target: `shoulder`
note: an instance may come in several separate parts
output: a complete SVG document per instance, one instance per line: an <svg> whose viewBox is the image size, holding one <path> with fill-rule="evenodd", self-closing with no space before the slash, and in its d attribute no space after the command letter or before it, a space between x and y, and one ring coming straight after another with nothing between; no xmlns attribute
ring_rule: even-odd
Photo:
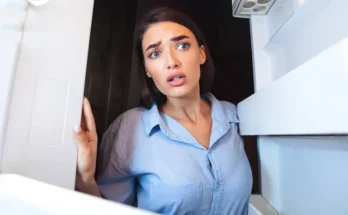
<svg viewBox="0 0 348 215"><path fill-rule="evenodd" d="M133 121L137 121L143 114L145 110L145 108L141 107L136 107L131 109L130 109L122 113L116 120L125 121L125 120L133 122Z"/></svg>
<svg viewBox="0 0 348 215"><path fill-rule="evenodd" d="M103 172L109 163L110 159L114 160L118 166L114 168L121 170L127 169L129 168L121 165L129 159L133 149L136 143L133 139L134 133L138 132L144 126L139 126L141 121L141 117L143 113L143 108L137 107L126 111L119 115L109 126L102 136L102 140L100 146L98 150L98 156L99 174Z"/></svg>
<svg viewBox="0 0 348 215"><path fill-rule="evenodd" d="M126 130L129 128L133 128L142 121L141 120L143 114L145 110L143 107L135 107L124 112L117 117L109 127L109 132L116 133L121 129L125 129Z"/></svg>
<svg viewBox="0 0 348 215"><path fill-rule="evenodd" d="M226 101L219 101L222 107L222 109L226 111L227 112L231 112L236 115L237 115L237 106L230 102Z"/></svg>
<svg viewBox="0 0 348 215"><path fill-rule="evenodd" d="M218 100L219 103L224 116L231 122L233 122L238 123L239 121L238 117L237 106L230 102L221 100Z"/></svg>
<svg viewBox="0 0 348 215"><path fill-rule="evenodd" d="M207 94L203 96L205 97L210 100L210 101L212 105L212 111L215 116L222 120L222 121L227 120L230 122L237 123L239 122L237 115L237 106L233 104L230 102L222 100L218 100L212 93L207 93Z"/></svg>

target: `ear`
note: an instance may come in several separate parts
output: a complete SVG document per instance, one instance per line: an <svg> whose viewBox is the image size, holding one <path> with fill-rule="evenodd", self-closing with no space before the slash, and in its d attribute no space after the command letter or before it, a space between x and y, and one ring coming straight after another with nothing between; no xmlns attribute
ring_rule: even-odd
<svg viewBox="0 0 348 215"><path fill-rule="evenodd" d="M206 50L203 44L202 46L201 44L200 49L200 63L201 65L205 63L206 61Z"/></svg>

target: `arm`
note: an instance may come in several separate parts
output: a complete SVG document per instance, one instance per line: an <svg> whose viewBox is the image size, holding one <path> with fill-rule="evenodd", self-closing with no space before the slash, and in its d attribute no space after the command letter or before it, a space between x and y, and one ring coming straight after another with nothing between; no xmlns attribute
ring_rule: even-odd
<svg viewBox="0 0 348 215"><path fill-rule="evenodd" d="M82 123L81 125L74 128L75 132L74 136L78 147L78 161L76 179L76 188L81 192L127 204L134 205L136 189L135 177L130 174L129 167L129 145L126 144L128 135L127 128L121 128L122 121L124 114L117 118L103 135L102 141L99 149L97 150L97 137L94 119L88 99L84 99ZM97 160L97 152L98 150L98 163ZM99 168L95 168L97 164ZM96 169L99 171L96 173ZM97 176L95 180L95 175Z"/></svg>
<svg viewBox="0 0 348 215"><path fill-rule="evenodd" d="M133 147L131 148L132 142L129 138L130 134L128 124L132 120L128 118L126 113L122 114L112 123L104 134L98 152L98 156L96 180L100 192L103 197L107 199L126 204L136 206L136 178L130 169L130 160ZM128 123L122 123L123 121L127 121Z"/></svg>
<svg viewBox="0 0 348 215"><path fill-rule="evenodd" d="M94 179L94 176L96 167L97 145L98 140L95 123L93 115L89 101L84 97L83 104L83 112L82 116L81 125L74 126L74 132L73 134L75 143L77 144L77 150L78 154L76 177L76 189L82 192L90 194L96 196L101 197L101 195Z"/></svg>
<svg viewBox="0 0 348 215"><path fill-rule="evenodd" d="M81 192L85 193L98 197L102 197L101 193L100 192L97 184L95 180L94 179L92 180L87 182L79 183L79 185L76 185L77 190L81 191Z"/></svg>

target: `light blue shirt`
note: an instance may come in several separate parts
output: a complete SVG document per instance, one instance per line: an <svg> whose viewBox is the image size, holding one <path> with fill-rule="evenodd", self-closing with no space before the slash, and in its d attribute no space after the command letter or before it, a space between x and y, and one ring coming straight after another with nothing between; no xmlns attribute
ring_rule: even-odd
<svg viewBox="0 0 348 215"><path fill-rule="evenodd" d="M137 108L132 109L119 116L104 134L100 151L102 171L97 181L101 194L107 199L131 205L162 214L233 215L247 214L248 204L252 186L252 172L244 148L244 144L238 133L238 123L236 106L228 102L217 100L211 93L202 96L211 102L212 131L209 148L205 148L178 122L164 113L159 112L157 106L153 105L151 109Z"/></svg>

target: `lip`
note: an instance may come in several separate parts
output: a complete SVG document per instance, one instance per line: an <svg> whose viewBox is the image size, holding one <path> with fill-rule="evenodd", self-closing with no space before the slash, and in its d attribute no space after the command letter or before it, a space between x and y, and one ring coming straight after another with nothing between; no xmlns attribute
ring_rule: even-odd
<svg viewBox="0 0 348 215"><path fill-rule="evenodd" d="M172 87L179 87L183 85L184 85L185 81L185 78L184 77L177 80L174 80L167 83Z"/></svg>
<svg viewBox="0 0 348 215"><path fill-rule="evenodd" d="M170 74L167 78L167 82L170 82L171 79L175 77L180 76L184 78L185 78L185 75L183 73L179 72L177 72Z"/></svg>

